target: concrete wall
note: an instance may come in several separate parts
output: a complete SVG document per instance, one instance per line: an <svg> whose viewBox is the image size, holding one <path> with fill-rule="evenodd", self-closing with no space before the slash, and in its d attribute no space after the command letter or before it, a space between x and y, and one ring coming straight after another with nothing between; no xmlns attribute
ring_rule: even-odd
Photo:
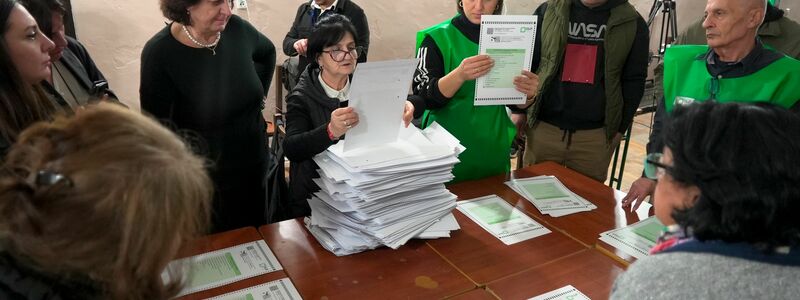
<svg viewBox="0 0 800 300"><path fill-rule="evenodd" d="M158 7L159 0L72 0L78 38L86 45L99 67L109 79L110 84L125 103L134 108L139 108L138 92L139 82L140 53L145 42L155 33L163 28L165 20ZM455 12L455 0L355 0L366 12L370 23L371 35L370 60L382 60L396 58L409 58L413 56L415 32L452 16ZM248 0L249 9L236 11L274 42L279 51L278 62L282 62L285 57L280 49L282 40L291 25L298 5L306 1L298 0ZM678 8L678 20L680 28L688 24L687 20L693 20L702 16L705 0L676 0ZM531 14L543 0L506 0L507 14ZM645 18L654 0L630 0ZM800 5L799 1L784 0L782 6L795 9L795 13L790 13L790 17L796 19ZM268 98L269 103L273 103L274 97L272 89Z"/></svg>

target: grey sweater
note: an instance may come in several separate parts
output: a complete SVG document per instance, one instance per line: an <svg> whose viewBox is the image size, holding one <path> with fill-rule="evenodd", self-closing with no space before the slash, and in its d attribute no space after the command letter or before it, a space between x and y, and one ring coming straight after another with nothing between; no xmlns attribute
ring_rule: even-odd
<svg viewBox="0 0 800 300"><path fill-rule="evenodd" d="M630 266L628 270L617 279L612 290L611 299L796 299L800 298L800 267L782 266L714 254L681 252L657 254L638 261Z"/></svg>

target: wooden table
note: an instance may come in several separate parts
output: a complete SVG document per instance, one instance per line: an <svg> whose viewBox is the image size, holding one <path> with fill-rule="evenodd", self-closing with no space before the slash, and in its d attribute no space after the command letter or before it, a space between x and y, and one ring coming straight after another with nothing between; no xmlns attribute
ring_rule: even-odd
<svg viewBox="0 0 800 300"><path fill-rule="evenodd" d="M465 274L472 280L480 285L545 263L586 249L586 247L552 228L548 227L552 232L535 238L511 245L506 245L460 212L454 211L455 216L462 229L451 233L451 237L428 241L429 245Z"/></svg>
<svg viewBox="0 0 800 300"><path fill-rule="evenodd" d="M624 210L614 197L613 189L601 183L574 171L552 162L546 162L517 170L507 176L497 176L475 181L465 182L447 187L459 196L459 199L468 199L491 194L496 194L514 206L524 211L545 225L574 239L587 247L595 247L615 259L627 265L635 261L634 257L625 254L611 246L598 240L600 233L616 228L620 228L639 221L638 217L635 213ZM525 178L542 175L551 175L555 176L572 191L598 206L595 210L559 217L553 217L543 214L525 198L515 192L503 183L513 178Z"/></svg>
<svg viewBox="0 0 800 300"><path fill-rule="evenodd" d="M526 299L537 296L568 285L573 286L592 299L607 299L614 281L623 271L623 265L613 260L593 249L589 249L562 258L512 276L489 283L487 289L502 299Z"/></svg>
<svg viewBox="0 0 800 300"><path fill-rule="evenodd" d="M500 299L495 295L485 289L481 288L478 288L462 294L460 294L447 299L462 300L496 300Z"/></svg>
<svg viewBox="0 0 800 300"><path fill-rule="evenodd" d="M440 298L462 294L476 288L476 284L468 279L441 257L422 240L413 240L396 250L382 248L342 257L338 257L321 247L319 243L306 229L299 218L278 223L263 226L258 229L283 266L285 270L304 299L321 299L406 298Z"/></svg>
<svg viewBox="0 0 800 300"><path fill-rule="evenodd" d="M180 250L179 254L176 258L182 258L222 249L262 239L258 231L253 227L248 227L215 234L203 237L195 241L190 245ZM194 299L204 299L243 289L287 277L283 271L276 271L270 273L246 279L223 286L190 294L179 298L187 300Z"/></svg>

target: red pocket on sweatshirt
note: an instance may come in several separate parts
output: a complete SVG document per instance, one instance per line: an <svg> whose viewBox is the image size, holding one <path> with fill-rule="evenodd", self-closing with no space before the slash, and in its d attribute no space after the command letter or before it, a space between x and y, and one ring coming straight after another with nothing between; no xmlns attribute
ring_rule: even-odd
<svg viewBox="0 0 800 300"><path fill-rule="evenodd" d="M562 82L569 82L590 84L594 84L595 78L595 73L597 58L597 53L598 45L567 44L564 59L563 69L561 78Z"/></svg>

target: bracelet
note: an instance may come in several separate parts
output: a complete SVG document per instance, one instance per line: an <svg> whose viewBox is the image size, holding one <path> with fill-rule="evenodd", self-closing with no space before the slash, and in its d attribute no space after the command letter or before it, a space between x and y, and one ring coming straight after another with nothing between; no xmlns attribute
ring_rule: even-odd
<svg viewBox="0 0 800 300"><path fill-rule="evenodd" d="M331 124L329 123L326 128L327 129L327 133L330 140L333 141L337 140L339 139L335 137L331 129Z"/></svg>

